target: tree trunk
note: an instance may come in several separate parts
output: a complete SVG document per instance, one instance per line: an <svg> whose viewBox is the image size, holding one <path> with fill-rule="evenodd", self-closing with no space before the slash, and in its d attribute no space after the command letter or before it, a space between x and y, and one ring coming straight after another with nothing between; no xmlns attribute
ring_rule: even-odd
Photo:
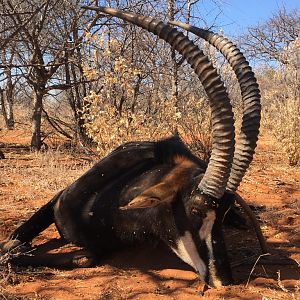
<svg viewBox="0 0 300 300"><path fill-rule="evenodd" d="M74 40L74 45L77 45L76 52L72 54L74 59L78 65L79 77L80 82L82 82L80 85L76 84L74 85L74 89L70 91L69 97L72 97L72 104L71 106L73 110L76 123L76 131L78 140L81 144L86 145L90 144L91 140L88 135L84 126L84 120L82 117L82 108L84 104L83 98L87 96L87 92L86 83L84 83L84 74L82 66L82 62L83 60L79 41L78 32L78 28L77 24L72 32ZM70 62L72 63L67 63L66 68L66 80L71 80L71 74L73 78L73 82L78 82L77 73L74 63Z"/></svg>
<svg viewBox="0 0 300 300"><path fill-rule="evenodd" d="M13 103L14 101L13 96L13 92L14 86L11 77L11 70L9 70L6 72L7 78L6 94L7 106L7 128L10 130L14 129L15 122L14 118L13 109Z"/></svg>
<svg viewBox="0 0 300 300"><path fill-rule="evenodd" d="M189 0L187 0L186 7L187 5L186 19L186 23L189 24L190 24L191 10L191 1ZM189 36L189 31L187 31L186 35Z"/></svg>
<svg viewBox="0 0 300 300"><path fill-rule="evenodd" d="M6 109L4 99L4 90L0 88L0 104L2 113L5 123L5 124L8 129L8 118Z"/></svg>
<svg viewBox="0 0 300 300"><path fill-rule="evenodd" d="M2 91L1 98L2 111L7 129L11 130L14 129L15 122L14 119L13 109L14 97L14 84L12 78L12 71L10 67L6 67L4 70L5 75L6 79L6 85L5 83L4 91ZM5 49L1 54L1 60L6 64L12 64L14 57L15 51L16 50L12 49L9 51ZM5 112L5 117L4 115Z"/></svg>
<svg viewBox="0 0 300 300"><path fill-rule="evenodd" d="M40 150L42 145L41 134L41 121L42 117L43 99L44 94L43 90L34 88L34 107L32 119L32 131L31 148L35 150Z"/></svg>
<svg viewBox="0 0 300 300"><path fill-rule="evenodd" d="M86 94L86 90L85 83L81 83L83 84L73 86L75 87L70 90L68 95L69 99L69 102L73 111L76 123L76 130L78 141L84 145L87 145L91 143L91 139L87 136L86 130L84 126L84 120L82 116L83 98L84 98ZM78 81L74 64L72 64L71 67L71 71L73 79L73 83ZM80 81L84 81L81 73L80 76ZM84 71L80 70L79 70L80 73ZM68 69L68 73L69 75L69 71Z"/></svg>
<svg viewBox="0 0 300 300"><path fill-rule="evenodd" d="M172 59L171 68L171 87L172 99L175 100L175 104L177 107L178 97L178 65L176 61L176 53L174 49L172 49L171 52L171 61ZM168 19L171 21L175 20L174 19L174 0L168 0Z"/></svg>

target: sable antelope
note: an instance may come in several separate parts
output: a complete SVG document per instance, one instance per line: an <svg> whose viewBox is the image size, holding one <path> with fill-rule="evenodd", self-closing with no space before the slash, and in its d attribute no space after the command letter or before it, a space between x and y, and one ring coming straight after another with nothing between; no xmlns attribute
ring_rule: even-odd
<svg viewBox="0 0 300 300"><path fill-rule="evenodd" d="M105 7L86 7L118 17L148 30L166 41L187 60L199 78L207 93L212 113L212 132L213 136L212 151L208 165L192 154L177 136L156 142L134 142L125 144L116 149L63 191L59 192L54 198L39 210L26 222L14 231L1 248L5 251L10 251L21 244L29 242L51 224L55 223L58 230L63 239L83 247L87 250L80 256L74 256L70 262L75 266L87 266L93 264L96 257L133 243L156 239L162 240L184 261L193 267L204 282L215 287L233 283L222 232L222 221L236 198L234 194L253 157L259 131L260 113L260 98L259 89L252 71L244 57L234 44L222 37L201 29L193 27L186 28L198 34L220 50L233 68L240 83L244 106L243 118L240 135L235 147L234 136L234 123L232 109L226 90L218 74L208 59L198 47L180 32L171 26L156 19ZM64 262L53 259L39 259L37 255L32 257L22 256L14 260L16 263L61 266Z"/></svg>

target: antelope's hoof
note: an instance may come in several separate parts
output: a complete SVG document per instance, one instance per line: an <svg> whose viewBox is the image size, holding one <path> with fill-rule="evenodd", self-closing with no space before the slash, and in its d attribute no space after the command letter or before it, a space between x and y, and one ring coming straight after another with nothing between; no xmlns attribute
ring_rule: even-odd
<svg viewBox="0 0 300 300"><path fill-rule="evenodd" d="M82 268L86 268L94 266L96 262L95 257L88 255L77 255L73 258L72 262L75 267Z"/></svg>
<svg viewBox="0 0 300 300"><path fill-rule="evenodd" d="M1 252L5 253L9 253L14 254L23 253L29 250L30 248L31 247L27 244L21 242L20 240L16 239L10 239L0 243L0 246Z"/></svg>
<svg viewBox="0 0 300 300"><path fill-rule="evenodd" d="M0 244L0 249L1 247L2 252L6 253L11 251L12 250L16 248L22 244L21 241L20 241L16 239L12 239L5 241Z"/></svg>

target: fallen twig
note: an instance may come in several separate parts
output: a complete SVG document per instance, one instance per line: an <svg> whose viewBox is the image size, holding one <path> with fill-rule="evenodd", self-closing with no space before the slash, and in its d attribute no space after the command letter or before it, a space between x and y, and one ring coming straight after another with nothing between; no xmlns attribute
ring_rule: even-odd
<svg viewBox="0 0 300 300"><path fill-rule="evenodd" d="M255 262L252 268L248 277L247 282L245 286L247 288L249 284L250 278L257 264L260 259L260 258L271 254L268 253L263 254L259 255L259 256Z"/></svg>

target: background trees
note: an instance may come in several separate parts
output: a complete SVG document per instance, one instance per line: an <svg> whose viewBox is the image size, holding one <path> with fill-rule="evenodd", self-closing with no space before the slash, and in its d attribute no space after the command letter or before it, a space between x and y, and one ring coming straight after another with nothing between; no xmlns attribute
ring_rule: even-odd
<svg viewBox="0 0 300 300"><path fill-rule="evenodd" d="M54 121L51 122L49 116L45 110L44 102L46 97L50 98L54 101L52 90L56 93L61 90L65 90L71 88L71 82L66 80L62 77L63 71L63 67L66 67L66 57L72 55L75 51L80 52L80 44L83 37L78 35L79 27L77 26L86 26L88 31L96 22L95 16L93 19L82 17L83 13L79 11L80 7L79 1L56 1L46 0L42 2L32 0L20 1L6 0L4 9L9 12L6 17L9 23L13 25L7 35L13 35L15 28L20 28L19 32L14 37L2 51L2 66L5 71L7 86L11 86L11 71L17 77L22 78L30 88L32 93L32 99L31 103L32 111L32 132L31 147L35 149L39 150L42 144L42 132L41 128L43 111L52 125L54 125ZM24 19L28 11L33 11L33 15L29 22ZM79 16L81 16L80 25L78 21ZM11 102L7 96L8 103ZM55 129L59 128L58 123ZM38 7L38 11L34 11ZM6 89L7 93L10 89Z"/></svg>
<svg viewBox="0 0 300 300"><path fill-rule="evenodd" d="M98 144L98 150L103 154L121 142L134 139L152 139L178 131L199 151L207 157L209 153L209 113L205 93L187 64L164 43L145 31L118 20L105 17L82 9L81 5L91 3L83 0L68 0L64 1L50 0L37 1L33 0L2 0L0 11L1 18L0 29L0 105L3 125L12 130L19 121L14 109L28 111L30 118L25 119L32 132L31 147L37 150L54 134L69 140L74 144L87 146L90 142ZM297 115L299 104L299 27L300 22L299 11L288 11L281 9L268 21L251 28L238 38L247 56L259 63L256 70L262 89L264 108L264 124L274 132L284 143L292 164L298 163L299 143L296 137L299 122ZM166 20L175 18L185 22L190 22L200 27L206 27L205 18L198 15L194 17L194 11L201 12L201 1L184 0L152 1L114 1L97 1L102 5L123 8L133 11L159 17ZM234 100L234 108L237 112L242 109L239 94L239 88L229 67L210 47L204 44L204 48L219 69ZM290 127L289 132L277 128ZM284 126L288 121L291 126ZM212 30L213 24L208 24Z"/></svg>
<svg viewBox="0 0 300 300"><path fill-rule="evenodd" d="M299 162L300 154L300 83L300 10L287 11L284 7L272 16L269 20L254 27L249 28L247 34L241 38L243 47L249 56L264 64L259 65L259 69L258 76L261 88L263 98L264 117L265 125L271 130L287 152L290 165L295 165Z"/></svg>

